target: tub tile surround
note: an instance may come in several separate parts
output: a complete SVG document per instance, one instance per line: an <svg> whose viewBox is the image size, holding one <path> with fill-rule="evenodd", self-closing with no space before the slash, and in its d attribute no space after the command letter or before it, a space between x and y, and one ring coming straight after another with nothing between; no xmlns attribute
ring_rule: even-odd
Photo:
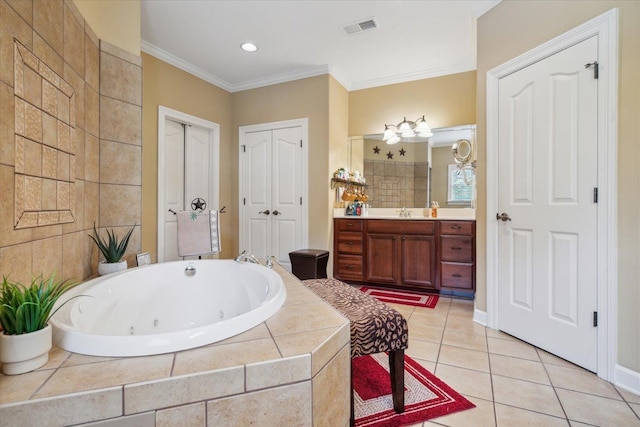
<svg viewBox="0 0 640 427"><path fill-rule="evenodd" d="M82 280L96 273L99 254L87 235L95 223L99 229L113 227L120 236L133 224L141 224L141 156L142 58L100 40L84 20L73 1L63 0L33 1L29 0L13 1L0 0L0 180L2 187L0 198L0 274L22 282L30 282L32 276L56 274L59 278ZM134 232L126 257L130 265L135 265L135 254L140 252L140 225ZM16 228L17 214L21 219Z"/></svg>
<svg viewBox="0 0 640 427"><path fill-rule="evenodd" d="M179 419L187 425L197 425L204 420L210 425L325 425L348 424L349 408L350 333L348 320L331 308L279 265L275 269L282 277L287 290L287 299L281 309L265 322L250 330L223 341L199 348L155 356L120 358L95 357L76 354L57 348L51 350L49 363L39 370L18 376L0 376L0 418L9 425L36 424L43 426L90 423L101 420L124 422L127 416L143 416L143 420L155 420L155 426L172 425L172 420ZM59 408L64 408L64 414L59 414Z"/></svg>

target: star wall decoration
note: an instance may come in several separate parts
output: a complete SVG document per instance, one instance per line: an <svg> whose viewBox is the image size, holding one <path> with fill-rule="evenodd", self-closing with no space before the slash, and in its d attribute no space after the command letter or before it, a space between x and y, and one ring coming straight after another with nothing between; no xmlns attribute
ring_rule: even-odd
<svg viewBox="0 0 640 427"><path fill-rule="evenodd" d="M388 152L387 154L387 158L389 159L393 159L393 154L392 152Z"/></svg>
<svg viewBox="0 0 640 427"><path fill-rule="evenodd" d="M380 152L380 148L377 146L373 148L373 150L375 154L379 154Z"/></svg>
<svg viewBox="0 0 640 427"><path fill-rule="evenodd" d="M400 157L401 156L405 156L406 150L403 148L399 150Z"/></svg>

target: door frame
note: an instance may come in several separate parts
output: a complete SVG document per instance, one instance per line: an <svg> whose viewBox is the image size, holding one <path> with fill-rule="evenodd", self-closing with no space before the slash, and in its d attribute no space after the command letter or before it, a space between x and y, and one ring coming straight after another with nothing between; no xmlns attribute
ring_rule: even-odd
<svg viewBox="0 0 640 427"><path fill-rule="evenodd" d="M246 133L281 129L285 128L298 127L302 127L302 151L301 158L302 183L301 194L302 198L301 215L301 243L302 247L308 247L308 216L309 218L308 203L309 198L308 189L308 183L309 179L308 170L308 147L309 143L308 130L308 118L297 119L243 126L239 126L238 163L238 188L240 192L244 187L244 168L241 155L242 147L245 143L245 137ZM238 198L239 218L239 241L239 246L242 246L246 234L244 213L241 196Z"/></svg>
<svg viewBox="0 0 640 427"><path fill-rule="evenodd" d="M213 145L212 150L212 157L210 160L210 171L213 171L213 198L209 203L211 207L219 207L220 181L220 125L216 123L160 105L158 107L158 161L157 194L157 263L164 262L164 251L160 248L164 248L165 240L163 218L163 212L165 201L165 196L163 190L165 183L166 172L165 163L165 122L167 118L178 122L203 128L209 130L209 138Z"/></svg>
<svg viewBox="0 0 640 427"><path fill-rule="evenodd" d="M496 329L498 324L498 223L495 218L498 207L498 146L499 124L498 95L499 80L504 77L597 34L600 67L598 91L598 164L597 183L599 190L597 209L598 220L597 231L597 270L597 307L599 315L599 324L597 332L597 376L609 381L614 381L617 356L617 120L618 90L618 10L614 8L551 40L488 71L486 77L486 168L487 174L486 189L486 249L487 323L489 327Z"/></svg>

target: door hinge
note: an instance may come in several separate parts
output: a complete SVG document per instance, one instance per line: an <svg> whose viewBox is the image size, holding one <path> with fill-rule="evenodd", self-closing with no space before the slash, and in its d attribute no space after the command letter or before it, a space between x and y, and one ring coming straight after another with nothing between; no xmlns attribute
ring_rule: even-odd
<svg viewBox="0 0 640 427"><path fill-rule="evenodd" d="M246 205L246 198L243 198L243 205Z"/></svg>
<svg viewBox="0 0 640 427"><path fill-rule="evenodd" d="M598 326L598 313L599 312L595 311L593 313L593 326L596 327Z"/></svg>
<svg viewBox="0 0 640 427"><path fill-rule="evenodd" d="M302 197L300 197L300 205L302 205Z"/></svg>
<svg viewBox="0 0 640 427"><path fill-rule="evenodd" d="M300 143L300 148L304 147L303 146L303 142L301 138Z"/></svg>
<svg viewBox="0 0 640 427"><path fill-rule="evenodd" d="M593 192L593 201L594 203L598 203L598 188L596 187L594 187Z"/></svg>
<svg viewBox="0 0 640 427"><path fill-rule="evenodd" d="M242 145L241 148L242 146L243 153L246 152L246 145Z"/></svg>
<svg viewBox="0 0 640 427"><path fill-rule="evenodd" d="M585 64L585 68L588 68L593 67L594 77L594 79L599 79L599 65L597 61L593 61L595 62Z"/></svg>

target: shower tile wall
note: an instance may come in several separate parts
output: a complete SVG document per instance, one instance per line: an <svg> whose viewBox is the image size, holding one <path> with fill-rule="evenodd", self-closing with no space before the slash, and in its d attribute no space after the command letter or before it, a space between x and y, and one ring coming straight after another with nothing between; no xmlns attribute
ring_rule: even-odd
<svg viewBox="0 0 640 427"><path fill-rule="evenodd" d="M139 224L129 246L128 262L135 264L135 253L140 251L141 195L141 58L100 41L71 1L56 0L38 1L0 1L0 276L9 275L13 280L30 281L33 276L55 274L60 278L85 279L96 272L98 259L97 250L87 235L93 226L115 228L117 233L123 233L129 225ZM61 162L53 166L51 152L44 146L57 137L50 112L45 111L44 100L51 100L42 89L32 83L37 76L31 73L24 82L24 97L31 105L44 111L40 125L34 135L41 135L41 141L26 139L30 155L40 156L46 175L73 182L73 193L68 196L74 205L73 222L15 229L15 174L22 157L16 158L16 123L14 38L55 74L71 86L75 100L75 121L69 148L75 158L75 167L67 169ZM48 182L42 188L39 199L43 210L51 210L58 197L51 194L59 188ZM25 172L38 177L38 170ZM58 115L59 120L72 120Z"/></svg>
<svg viewBox="0 0 640 427"><path fill-rule="evenodd" d="M427 167L425 162L418 163L383 160L364 160L364 175L369 185L367 192L369 196L368 202L372 207L381 208L420 207L426 207L427 198L426 191L416 191L416 187L425 189L427 184Z"/></svg>

